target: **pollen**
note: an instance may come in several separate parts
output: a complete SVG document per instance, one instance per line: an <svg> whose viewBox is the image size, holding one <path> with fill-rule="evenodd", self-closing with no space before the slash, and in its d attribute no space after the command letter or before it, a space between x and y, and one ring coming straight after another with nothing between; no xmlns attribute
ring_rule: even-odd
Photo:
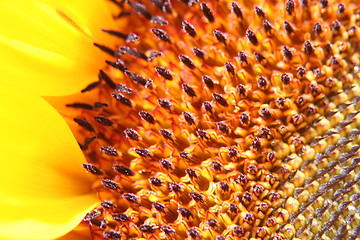
<svg viewBox="0 0 360 240"><path fill-rule="evenodd" d="M116 22L127 21L130 27L102 31L118 39L116 47L99 42L93 45L109 55L105 66L99 66L98 81L86 86L76 101L66 106L76 110L72 118L78 126L78 141L88 161L83 168L96 179L91 190L97 192L101 203L83 219L83 223L89 226L93 239L204 239L356 239L360 233L359 229L360 109L360 5L355 1L345 0L340 4L333 0L321 1L292 0L284 1L256 1L252 2L223 0L202 2L190 0L142 1L113 1Z"/></svg>

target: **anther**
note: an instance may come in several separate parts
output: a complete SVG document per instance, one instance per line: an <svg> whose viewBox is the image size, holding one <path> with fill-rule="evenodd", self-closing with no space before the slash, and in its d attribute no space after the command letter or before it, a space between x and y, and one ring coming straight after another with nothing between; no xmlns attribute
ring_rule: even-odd
<svg viewBox="0 0 360 240"><path fill-rule="evenodd" d="M95 102L93 108L96 109L103 108L104 107L108 107L108 104L106 103L99 102Z"/></svg>
<svg viewBox="0 0 360 240"><path fill-rule="evenodd" d="M182 89L188 96L192 97L196 97L196 93L195 92L191 86L185 83L182 84Z"/></svg>
<svg viewBox="0 0 360 240"><path fill-rule="evenodd" d="M167 21L161 17L159 16L152 16L150 22L161 25L168 25L168 21Z"/></svg>
<svg viewBox="0 0 360 240"><path fill-rule="evenodd" d="M293 28L289 22L285 21L284 22L284 29L288 32L286 33L290 34L294 32Z"/></svg>
<svg viewBox="0 0 360 240"><path fill-rule="evenodd" d="M93 132L94 130L93 126L88 122L86 118L82 119L76 118L72 119L80 126L89 131Z"/></svg>
<svg viewBox="0 0 360 240"><path fill-rule="evenodd" d="M173 165L171 161L166 159L160 159L159 162L163 168L167 169L168 170L173 169Z"/></svg>
<svg viewBox="0 0 360 240"><path fill-rule="evenodd" d="M191 58L185 55L182 54L178 56L181 62L186 66L191 69L195 69L195 65Z"/></svg>
<svg viewBox="0 0 360 240"><path fill-rule="evenodd" d="M165 212L165 208L166 208L164 204L157 202L153 202L152 206L153 206L157 211L165 213L163 212Z"/></svg>
<svg viewBox="0 0 360 240"><path fill-rule="evenodd" d="M142 231L142 232L151 234L155 232L155 230L152 226L144 224L139 226L140 231Z"/></svg>
<svg viewBox="0 0 360 240"><path fill-rule="evenodd" d="M262 8L257 6L254 8L255 13L260 17L263 18L265 17L265 14Z"/></svg>
<svg viewBox="0 0 360 240"><path fill-rule="evenodd" d="M158 99L158 101L159 105L165 109L170 110L173 105L169 100L165 99Z"/></svg>
<svg viewBox="0 0 360 240"><path fill-rule="evenodd" d="M258 45L258 40L255 34L252 30L248 29L246 32L246 36L251 43L256 46Z"/></svg>
<svg viewBox="0 0 360 240"><path fill-rule="evenodd" d="M213 108L212 104L208 101L204 101L206 102L203 102L202 106L207 112L212 113L213 113Z"/></svg>
<svg viewBox="0 0 360 240"><path fill-rule="evenodd" d="M299 78L303 78L304 77L306 73L306 69L303 67L298 67L296 71L297 71L297 75Z"/></svg>
<svg viewBox="0 0 360 240"><path fill-rule="evenodd" d="M88 163L87 165L86 163L82 165L89 173L96 175L101 175L104 173L101 170L92 164Z"/></svg>
<svg viewBox="0 0 360 240"><path fill-rule="evenodd" d="M159 132L165 139L172 140L174 134L170 131L166 129L163 129L159 130Z"/></svg>
<svg viewBox="0 0 360 240"><path fill-rule="evenodd" d="M146 157L151 158L151 155L149 150L145 149L136 148L134 151L140 156L142 157Z"/></svg>
<svg viewBox="0 0 360 240"><path fill-rule="evenodd" d="M130 193L124 193L122 196L128 201L134 203L138 203L138 201L139 197L134 194Z"/></svg>
<svg viewBox="0 0 360 240"><path fill-rule="evenodd" d="M230 188L228 184L226 182L222 181L220 183L219 181L219 186L222 191L227 192L231 189Z"/></svg>
<svg viewBox="0 0 360 240"><path fill-rule="evenodd" d="M304 50L307 55L311 55L314 51L313 47L310 41L311 40L307 40L304 44Z"/></svg>
<svg viewBox="0 0 360 240"><path fill-rule="evenodd" d="M207 221L207 225L211 228L215 228L219 226L219 224L217 220L215 219L210 219Z"/></svg>
<svg viewBox="0 0 360 240"><path fill-rule="evenodd" d="M121 71L124 72L128 70L127 67L126 67L124 62L119 59L115 62L114 62L106 60L105 62L112 67Z"/></svg>
<svg viewBox="0 0 360 240"><path fill-rule="evenodd" d="M182 207L178 208L178 212L184 217L187 219L189 219L193 217L193 215L188 209L184 208L180 208Z"/></svg>
<svg viewBox="0 0 360 240"><path fill-rule="evenodd" d="M102 179L101 182L103 186L110 189L115 190L119 189L119 185L117 183L110 179Z"/></svg>
<svg viewBox="0 0 360 240"><path fill-rule="evenodd" d="M195 37L196 35L196 30L194 26L190 23L188 21L184 20L182 23L183 28L186 33L192 37Z"/></svg>
<svg viewBox="0 0 360 240"><path fill-rule="evenodd" d="M185 120L188 125L193 125L195 124L195 120L191 113L187 112L183 112L182 115L183 115Z"/></svg>
<svg viewBox="0 0 360 240"><path fill-rule="evenodd" d="M314 30L315 34L320 35L322 32L322 25L321 27L320 23L316 23L314 26Z"/></svg>
<svg viewBox="0 0 360 240"><path fill-rule="evenodd" d="M266 90L267 86L267 81L265 77L261 76L258 78L257 84L259 89L264 90Z"/></svg>
<svg viewBox="0 0 360 240"><path fill-rule="evenodd" d="M240 185L244 185L247 184L248 180L246 175L242 173L237 177L237 181Z"/></svg>
<svg viewBox="0 0 360 240"><path fill-rule="evenodd" d="M204 3L201 3L200 6L202 11L204 15L208 20L210 22L214 22L215 19L210 8Z"/></svg>
<svg viewBox="0 0 360 240"><path fill-rule="evenodd" d="M94 82L88 85L88 86L81 90L81 93L84 93L92 90L99 86L101 82L99 81L95 81L97 82Z"/></svg>
<svg viewBox="0 0 360 240"><path fill-rule="evenodd" d="M152 31L159 39L165 42L171 43L169 42L171 42L169 37L167 33L162 29L158 28L153 28Z"/></svg>
<svg viewBox="0 0 360 240"><path fill-rule="evenodd" d="M159 178L155 177L153 177L149 178L149 180L150 184L157 187L161 187L163 183L162 182Z"/></svg>
<svg viewBox="0 0 360 240"><path fill-rule="evenodd" d="M282 51L283 54L286 59L291 60L293 56L290 50L287 46L283 46Z"/></svg>
<svg viewBox="0 0 360 240"><path fill-rule="evenodd" d="M247 96L246 95L246 90L244 85L243 84L239 84L236 88L239 95L243 97Z"/></svg>
<svg viewBox="0 0 360 240"><path fill-rule="evenodd" d="M188 232L187 230L189 236L193 239L200 239L201 237L200 233L198 232L200 231L194 228L190 228L189 230L188 228Z"/></svg>
<svg viewBox="0 0 360 240"><path fill-rule="evenodd" d="M235 203L231 203L229 206L229 208L230 212L234 213L238 213L239 209L236 205Z"/></svg>
<svg viewBox="0 0 360 240"><path fill-rule="evenodd" d="M217 161L213 161L211 164L212 168L217 171L220 171L222 169L223 165L223 164Z"/></svg>
<svg viewBox="0 0 360 240"><path fill-rule="evenodd" d="M284 85L286 85L290 84L291 78L291 76L287 73L283 73L281 76L281 80Z"/></svg>
<svg viewBox="0 0 360 240"><path fill-rule="evenodd" d="M196 57L197 56L199 58L204 60L205 56L205 51L199 48L195 47L192 49L192 50Z"/></svg>
<svg viewBox="0 0 360 240"><path fill-rule="evenodd" d="M192 191L192 192L189 193L189 196L194 200L197 202L199 202L203 203L204 201L203 196L198 193Z"/></svg>
<svg viewBox="0 0 360 240"><path fill-rule="evenodd" d="M105 81L107 85L113 89L117 88L116 87L116 85L106 73L102 70L100 70L99 73L99 78Z"/></svg>
<svg viewBox="0 0 360 240"><path fill-rule="evenodd" d="M104 231L103 233L103 237L107 239L120 240L122 235L120 233L113 230L107 230L109 231Z"/></svg>
<svg viewBox="0 0 360 240"><path fill-rule="evenodd" d="M247 113L241 113L240 117L239 119L241 124L246 125L250 123L250 115Z"/></svg>
<svg viewBox="0 0 360 240"><path fill-rule="evenodd" d="M258 52L254 52L254 54L256 58L256 60L259 62L263 62L261 61L265 60L265 58L262 54Z"/></svg>
<svg viewBox="0 0 360 240"><path fill-rule="evenodd" d="M130 33L126 38L126 43L133 42L135 42L139 40L140 39L138 35L134 33Z"/></svg>
<svg viewBox="0 0 360 240"><path fill-rule="evenodd" d="M226 62L225 64L225 68L227 72L233 76L235 75L235 66L230 62Z"/></svg>
<svg viewBox="0 0 360 240"><path fill-rule="evenodd" d="M135 48L131 48L126 46L123 46L119 48L119 52L124 53L126 53L139 58L147 61L148 58L147 57L145 54L139 51Z"/></svg>
<svg viewBox="0 0 360 240"><path fill-rule="evenodd" d="M94 117L94 120L103 125L107 126L111 126L113 123L114 122L104 117L98 116L99 117Z"/></svg>
<svg viewBox="0 0 360 240"><path fill-rule="evenodd" d="M115 148L111 146L106 146L108 147L100 147L100 151L105 154L111 156L118 156L118 152Z"/></svg>
<svg viewBox="0 0 360 240"><path fill-rule="evenodd" d="M121 92L128 93L132 93L132 89L128 87L124 84L118 84L115 90Z"/></svg>
<svg viewBox="0 0 360 240"><path fill-rule="evenodd" d="M217 30L217 29L213 31L214 36L215 36L218 41L224 44L226 44L226 37L224 33L219 30Z"/></svg>
<svg viewBox="0 0 360 240"><path fill-rule="evenodd" d="M207 139L208 140L209 139L207 135L207 132L205 130L199 129L197 130L195 135L202 139Z"/></svg>
<svg viewBox="0 0 360 240"><path fill-rule="evenodd" d="M107 53L112 56L116 56L116 55L115 51L103 45L97 43L93 43L94 45L95 46L104 52Z"/></svg>
<svg viewBox="0 0 360 240"><path fill-rule="evenodd" d="M239 57L241 62L244 63L248 64L247 57L246 53L242 51L241 51L239 52L238 53Z"/></svg>
<svg viewBox="0 0 360 240"><path fill-rule="evenodd" d="M142 119L146 121L151 124L155 124L156 121L152 115L146 111L143 111L143 110L138 113L138 114L141 118Z"/></svg>
<svg viewBox="0 0 360 240"><path fill-rule="evenodd" d="M140 2L132 2L130 1L128 2L131 7L137 12L145 17L150 20L152 15L149 13L146 7L147 6Z"/></svg>
<svg viewBox="0 0 360 240"><path fill-rule="evenodd" d="M232 2L231 7L232 5L232 11L237 17L242 19L243 17L243 16L242 12L239 6L236 2Z"/></svg>
<svg viewBox="0 0 360 240"><path fill-rule="evenodd" d="M328 0L320 0L320 1L322 8L326 8L328 5Z"/></svg>
<svg viewBox="0 0 360 240"><path fill-rule="evenodd" d="M185 171L185 173L189 175L190 178L197 178L197 174L196 173L193 169L189 168L188 167Z"/></svg>
<svg viewBox="0 0 360 240"><path fill-rule="evenodd" d="M163 225L165 226L161 226L160 229L162 231L166 234L169 235L171 235L175 233L175 230L169 226L167 225Z"/></svg>
<svg viewBox="0 0 360 240"><path fill-rule="evenodd" d="M130 72L131 71L126 71L125 73L136 83L138 83L144 86L146 85L147 81L148 80L144 77L138 74Z"/></svg>
<svg viewBox="0 0 360 240"><path fill-rule="evenodd" d="M338 10L336 11L340 14L344 13L345 9L345 5L341 3L338 5Z"/></svg>
<svg viewBox="0 0 360 240"><path fill-rule="evenodd" d="M161 66L159 67L155 67L155 69L159 75L168 80L173 80L173 78L171 74L167 68Z"/></svg>
<svg viewBox="0 0 360 240"><path fill-rule="evenodd" d="M111 96L115 98L115 99L121 103L126 106L131 107L132 105L131 101L122 94L120 93L112 93Z"/></svg>
<svg viewBox="0 0 360 240"><path fill-rule="evenodd" d="M103 201L101 204L101 206L107 209L114 209L115 207L114 203L110 201Z"/></svg>
<svg viewBox="0 0 360 240"><path fill-rule="evenodd" d="M124 132L127 138L130 138L132 140L139 141L140 136L139 135L134 129L132 129L128 128L124 130Z"/></svg>
<svg viewBox="0 0 360 240"><path fill-rule="evenodd" d="M126 222L130 220L130 216L129 218L127 215L119 213L115 213L117 214L113 214L112 217L115 221L122 222Z"/></svg>
<svg viewBox="0 0 360 240"><path fill-rule="evenodd" d="M273 28L271 24L268 20L266 20L266 19L262 21L264 29L267 33L270 33Z"/></svg>
<svg viewBox="0 0 360 240"><path fill-rule="evenodd" d="M180 192L182 187L181 188L180 184L173 182L172 181L169 185L169 190L176 193Z"/></svg>
<svg viewBox="0 0 360 240"><path fill-rule="evenodd" d="M67 104L66 107L77 108L79 109L92 110L94 109L92 105L84 103L74 103L72 104Z"/></svg>
<svg viewBox="0 0 360 240"><path fill-rule="evenodd" d="M217 93L213 93L212 95L215 101L221 105L225 107L229 106L228 105L228 104L225 98L221 96L221 95Z"/></svg>
<svg viewBox="0 0 360 240"><path fill-rule="evenodd" d="M202 79L203 81L209 89L213 89L214 87L214 83L212 79L210 79L212 78L206 75L205 75L201 77L203 78Z"/></svg>
<svg viewBox="0 0 360 240"><path fill-rule="evenodd" d="M233 231L234 235L237 236L241 237L242 236L245 234L245 229L243 227L239 226L234 226Z"/></svg>
<svg viewBox="0 0 360 240"><path fill-rule="evenodd" d="M286 6L286 13L290 15L294 12L295 8L295 4L293 0L288 0Z"/></svg>
<svg viewBox="0 0 360 240"><path fill-rule="evenodd" d="M340 22L337 20L336 20L332 23L331 28L334 33L338 33L340 29Z"/></svg>
<svg viewBox="0 0 360 240"><path fill-rule="evenodd" d="M261 142L259 138L257 137L255 137L252 141L252 146L255 150L260 151L261 149Z"/></svg>
<svg viewBox="0 0 360 240"><path fill-rule="evenodd" d="M128 35L125 34L117 31L111 30L102 29L101 31L113 36L126 40L128 36Z"/></svg>
<svg viewBox="0 0 360 240"><path fill-rule="evenodd" d="M113 164L113 169L117 172L126 176L134 176L135 174L132 170L124 166L119 165L115 164L114 166Z"/></svg>
<svg viewBox="0 0 360 240"><path fill-rule="evenodd" d="M237 156L238 152L239 151L235 148L231 147L229 148L227 153L230 158L233 158Z"/></svg>
<svg viewBox="0 0 360 240"><path fill-rule="evenodd" d="M228 134L230 130L230 128L225 123L219 122L216 124L218 129L222 132L226 134Z"/></svg>

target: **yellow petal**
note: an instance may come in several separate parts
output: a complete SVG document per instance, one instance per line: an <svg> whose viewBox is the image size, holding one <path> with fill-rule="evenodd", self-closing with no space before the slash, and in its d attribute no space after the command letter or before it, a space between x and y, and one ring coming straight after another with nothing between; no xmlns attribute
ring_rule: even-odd
<svg viewBox="0 0 360 240"><path fill-rule="evenodd" d="M0 2L0 20L3 24L0 33L0 69L2 76L0 82L2 86L15 88L17 90L30 92L42 95L65 95L77 92L93 81L97 80L98 71L104 64L106 55L94 46L93 42L111 44L111 38L99 30L103 28L112 28L113 22L104 1L96 0L87 2L78 0L70 1L43 0L39 1L31 0L27 1L23 0L9 4L3 1Z"/></svg>
<svg viewBox="0 0 360 240"><path fill-rule="evenodd" d="M19 239L23 240L30 239L52 239L63 235L75 227L98 200L95 194L90 193L91 177L87 175L81 165L85 160L79 148L70 131L59 114L44 100L39 97L0 90L0 130L1 134L0 143L1 164L0 171L1 192L0 197L0 239Z"/></svg>

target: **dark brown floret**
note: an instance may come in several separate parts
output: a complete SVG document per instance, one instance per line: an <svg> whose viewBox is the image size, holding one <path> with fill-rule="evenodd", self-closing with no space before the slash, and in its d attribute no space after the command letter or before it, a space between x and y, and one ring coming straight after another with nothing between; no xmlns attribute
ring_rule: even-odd
<svg viewBox="0 0 360 240"><path fill-rule="evenodd" d="M212 78L206 75L205 75L201 77L203 78L202 79L203 81L209 89L213 89L214 87L214 83L212 79L210 79Z"/></svg>
<svg viewBox="0 0 360 240"><path fill-rule="evenodd" d="M135 151L139 156L144 157L151 158L151 155L149 150L145 149L136 148Z"/></svg>
<svg viewBox="0 0 360 240"><path fill-rule="evenodd" d="M205 51L199 48L195 47L192 49L194 53L198 58L203 59L205 58Z"/></svg>
<svg viewBox="0 0 360 240"><path fill-rule="evenodd" d="M255 6L254 10L255 12L259 17L264 18L265 16L264 10L260 7L256 6Z"/></svg>
<svg viewBox="0 0 360 240"><path fill-rule="evenodd" d="M132 170L124 166L118 165L113 165L113 169L117 172L126 176L134 176L135 174Z"/></svg>
<svg viewBox="0 0 360 240"><path fill-rule="evenodd" d="M243 17L243 16L242 12L240 8L236 2L232 2L232 11L237 17L242 19Z"/></svg>
<svg viewBox="0 0 360 240"><path fill-rule="evenodd" d="M115 190L119 189L119 185L117 183L110 179L102 179L101 183L102 183L104 187L114 190Z"/></svg>
<svg viewBox="0 0 360 240"><path fill-rule="evenodd" d="M109 231L104 231L103 234L104 238L108 239L119 240L121 239L121 235L120 233L113 230L107 230Z"/></svg>
<svg viewBox="0 0 360 240"><path fill-rule="evenodd" d="M104 173L101 170L92 164L83 164L82 166L89 172L95 175L101 175Z"/></svg>
<svg viewBox="0 0 360 240"><path fill-rule="evenodd" d="M286 6L286 13L290 15L294 12L295 8L295 4L293 0L288 0Z"/></svg>
<svg viewBox="0 0 360 240"><path fill-rule="evenodd" d="M161 187L163 183L162 182L159 178L155 177L153 177L149 179L150 184L157 187Z"/></svg>
<svg viewBox="0 0 360 240"><path fill-rule="evenodd" d="M87 119L85 117L84 119L74 118L74 121L80 126L89 131L93 132L94 130L93 126L89 123Z"/></svg>
<svg viewBox="0 0 360 240"><path fill-rule="evenodd" d="M139 228L142 232L147 233L149 233L150 234L155 232L155 230L152 226L144 224L142 226L141 224Z"/></svg>
<svg viewBox="0 0 360 240"><path fill-rule="evenodd" d="M252 30L248 29L246 32L246 36L249 41L254 45L257 46L258 44L258 40L255 34Z"/></svg>
<svg viewBox="0 0 360 240"><path fill-rule="evenodd" d="M188 34L192 37L195 37L196 36L196 32L195 28L192 24L185 20L182 23L183 28L187 34Z"/></svg>
<svg viewBox="0 0 360 240"><path fill-rule="evenodd" d="M170 42L170 38L166 32L162 29L158 28L153 28L152 31L159 39L165 42L171 43Z"/></svg>
<svg viewBox="0 0 360 240"><path fill-rule="evenodd" d="M202 202L203 204L204 200L203 197L198 193L194 192L190 192L189 195L189 196L197 202Z"/></svg>
<svg viewBox="0 0 360 240"><path fill-rule="evenodd" d="M105 154L111 156L118 156L118 152L115 148L111 146L106 146L108 147L100 147L100 151Z"/></svg>
<svg viewBox="0 0 360 240"><path fill-rule="evenodd" d="M115 207L114 203L110 201L103 201L101 204L101 206L107 209L114 209Z"/></svg>
<svg viewBox="0 0 360 240"><path fill-rule="evenodd" d="M130 193L127 193L123 194L123 197L128 201L134 203L138 203L138 201L139 197L134 194Z"/></svg>
<svg viewBox="0 0 360 240"><path fill-rule="evenodd" d="M211 10L206 4L207 3L201 3L201 5L200 3L201 9L204 15L208 20L210 22L214 22L215 19Z"/></svg>
<svg viewBox="0 0 360 240"><path fill-rule="evenodd" d="M293 56L290 50L287 46L283 46L282 50L283 54L286 59L291 60Z"/></svg>
<svg viewBox="0 0 360 240"><path fill-rule="evenodd" d="M165 99L158 99L158 102L160 106L168 110L170 110L173 105L169 100Z"/></svg>
<svg viewBox="0 0 360 240"><path fill-rule="evenodd" d="M193 217L193 215L188 209L184 208L181 208L181 206L178 210L180 214L184 217L188 219L192 217Z"/></svg>
<svg viewBox="0 0 360 240"><path fill-rule="evenodd" d="M284 22L284 29L288 32L286 33L290 34L294 32L293 28L289 22L285 21Z"/></svg>
<svg viewBox="0 0 360 240"><path fill-rule="evenodd" d="M213 108L212 104L208 101L205 101L202 105L204 109L210 113L213 113Z"/></svg>
<svg viewBox="0 0 360 240"><path fill-rule="evenodd" d="M99 117L94 117L94 120L103 125L107 126L111 126L113 123L114 122L104 117L98 116Z"/></svg>
<svg viewBox="0 0 360 240"><path fill-rule="evenodd" d="M321 27L320 23L316 23L314 26L314 30L315 34L320 35L322 32L322 25Z"/></svg>
<svg viewBox="0 0 360 240"><path fill-rule="evenodd" d="M311 55L314 51L313 47L310 41L308 39L304 44L304 50L307 55Z"/></svg>
<svg viewBox="0 0 360 240"><path fill-rule="evenodd" d="M156 121L154 117L149 113L145 111L141 111L138 113L141 118L142 119L148 122L148 123L155 124Z"/></svg>
<svg viewBox="0 0 360 240"><path fill-rule="evenodd" d="M240 61L244 63L248 64L247 57L246 53L241 51L238 53L238 54L240 58Z"/></svg>
<svg viewBox="0 0 360 240"><path fill-rule="evenodd" d="M183 112L182 114L183 114L185 120L188 125L193 125L195 124L195 120L191 113L187 112Z"/></svg>
<svg viewBox="0 0 360 240"><path fill-rule="evenodd" d="M155 67L155 69L159 75L168 80L173 80L173 78L170 72L167 68L161 66L159 67Z"/></svg>
<svg viewBox="0 0 360 240"><path fill-rule="evenodd" d="M122 94L120 93L112 93L112 97L113 97L118 101L124 105L125 105L129 107L133 106L132 105L131 101Z"/></svg>
<svg viewBox="0 0 360 240"><path fill-rule="evenodd" d="M233 231L234 235L237 236L243 236L245 233L245 229L243 227L239 226L234 226Z"/></svg>
<svg viewBox="0 0 360 240"><path fill-rule="evenodd" d="M191 86L185 83L183 83L182 86L183 91L189 96L192 97L196 97L196 93L195 92Z"/></svg>
<svg viewBox="0 0 360 240"><path fill-rule="evenodd" d="M219 30L217 30L217 29L213 31L214 36L215 36L218 41L225 44L226 42L226 37L224 33Z"/></svg>
<svg viewBox="0 0 360 240"><path fill-rule="evenodd" d="M213 93L212 95L215 101L221 105L225 107L229 106L228 105L228 104L225 98L221 96L221 95L217 93Z"/></svg>
<svg viewBox="0 0 360 240"><path fill-rule="evenodd" d="M139 135L137 131L133 129L128 128L124 130L124 132L127 138L130 138L132 140L139 141L140 136Z"/></svg>
<svg viewBox="0 0 360 240"><path fill-rule="evenodd" d="M225 68L227 72L228 72L232 75L235 75L235 66L230 62L226 62L225 64Z"/></svg>
<svg viewBox="0 0 360 240"><path fill-rule="evenodd" d="M191 58L185 55L181 54L180 56L179 54L179 58L182 63L186 66L191 69L195 69L195 65L193 61L192 62Z"/></svg>
<svg viewBox="0 0 360 240"><path fill-rule="evenodd" d="M121 222L125 222L130 220L130 219L127 215L119 213L115 213L117 214L113 214L112 217L114 220Z"/></svg>

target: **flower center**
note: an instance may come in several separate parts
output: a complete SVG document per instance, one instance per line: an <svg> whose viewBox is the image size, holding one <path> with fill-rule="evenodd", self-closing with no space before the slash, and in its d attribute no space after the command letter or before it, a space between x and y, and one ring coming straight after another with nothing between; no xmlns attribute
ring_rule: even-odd
<svg viewBox="0 0 360 240"><path fill-rule="evenodd" d="M359 5L354 3L338 4L333 1L266 1L261 4L224 1L182 1L113 2L119 7L119 20L126 18L132 26L121 31L107 29L103 32L119 38L119 44L115 50L104 43L94 45L110 55L105 68L99 72L99 81L88 85L82 92L93 91L97 97L91 102L79 101L66 106L79 109L74 121L79 124L84 139L78 139L88 161L83 167L97 178L92 190L97 191L102 203L85 217L94 237L101 236L106 239L272 239L316 239L333 237L355 239L359 232L359 181L359 146L360 102Z"/></svg>

